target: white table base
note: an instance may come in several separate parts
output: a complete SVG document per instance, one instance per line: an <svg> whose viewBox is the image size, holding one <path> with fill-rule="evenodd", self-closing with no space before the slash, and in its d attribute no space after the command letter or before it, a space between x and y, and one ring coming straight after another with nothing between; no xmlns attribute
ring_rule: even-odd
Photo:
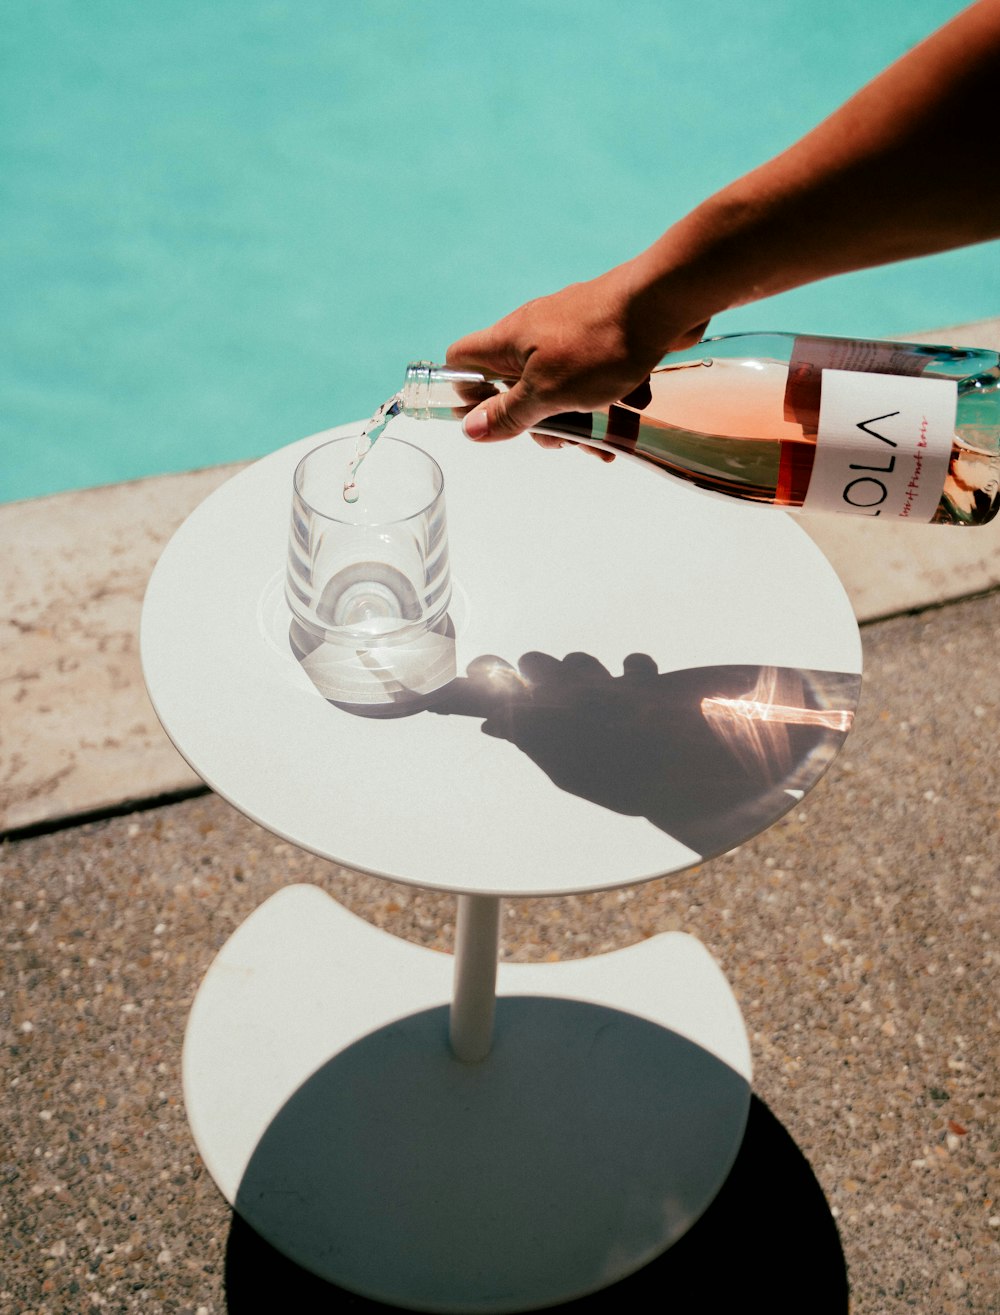
<svg viewBox="0 0 1000 1315"><path fill-rule="evenodd" d="M612 954L553 964L500 966L492 1048L480 1063L460 1062L448 1044L453 957L418 947L374 928L313 886L291 886L270 898L233 935L212 964L192 1007L184 1049L184 1087L189 1119L202 1157L225 1197L258 1233L294 1261L331 1282L389 1304L426 1311L514 1312L565 1302L625 1277L672 1245L702 1215L726 1179L741 1143L750 1103L750 1052L739 1008L721 971L698 940L669 932Z"/></svg>

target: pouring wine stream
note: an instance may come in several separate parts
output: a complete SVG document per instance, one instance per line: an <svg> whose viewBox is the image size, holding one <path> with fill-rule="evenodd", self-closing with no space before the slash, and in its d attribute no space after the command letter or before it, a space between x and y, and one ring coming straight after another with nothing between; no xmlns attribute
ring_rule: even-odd
<svg viewBox="0 0 1000 1315"><path fill-rule="evenodd" d="M350 504L357 502L359 495L356 479L358 469L392 418L402 412L402 394L398 393L381 405L364 427L359 437L355 455L350 464L343 488L343 500Z"/></svg>

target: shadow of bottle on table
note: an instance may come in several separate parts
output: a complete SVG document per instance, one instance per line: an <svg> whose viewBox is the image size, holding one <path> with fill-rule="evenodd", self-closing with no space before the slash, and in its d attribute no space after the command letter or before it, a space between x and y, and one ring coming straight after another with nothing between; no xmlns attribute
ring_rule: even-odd
<svg viewBox="0 0 1000 1315"><path fill-rule="evenodd" d="M602 1291L552 1309L580 1315L598 1315L624 1308L642 1313L665 1310L725 1315L756 1303L772 1315L847 1315L850 1300L846 1267L834 1218L806 1158L766 1104L754 1095L742 1145L730 1175L704 1216L669 1250L641 1270ZM296 1315L317 1315L343 1310L365 1315L397 1310L326 1283L288 1260L233 1215L224 1265L228 1315L267 1315L276 1310L296 1311Z"/></svg>
<svg viewBox="0 0 1000 1315"><path fill-rule="evenodd" d="M515 667L498 657L484 656L470 664L466 675L450 682L429 705L429 714L483 718L483 734L510 742L530 758L560 788L619 813L643 817L706 858L722 853L773 823L804 796L831 763L851 726L860 687L860 676L846 673L745 665L716 665L660 672L653 658L643 653L625 657L622 676L615 676L592 655L574 652L561 661L543 653L527 653Z"/></svg>
<svg viewBox="0 0 1000 1315"><path fill-rule="evenodd" d="M358 651L322 643L293 622L288 634L291 651L324 700L345 713L384 722L423 715L481 718L483 734L510 742L528 756L560 788L621 814L644 817L706 859L722 853L772 824L811 788L834 759L850 728L860 692L860 674L751 664L708 665L660 672L656 659L642 652L625 656L619 677L590 654L575 651L561 660L540 651L524 653L516 665L497 655L482 655L469 663L465 676L456 676L455 631L448 617L439 628L416 641Z"/></svg>

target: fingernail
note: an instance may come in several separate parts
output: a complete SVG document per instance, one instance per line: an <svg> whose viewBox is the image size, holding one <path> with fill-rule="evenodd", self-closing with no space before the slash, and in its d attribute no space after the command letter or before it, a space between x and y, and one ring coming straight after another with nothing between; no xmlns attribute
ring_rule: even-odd
<svg viewBox="0 0 1000 1315"><path fill-rule="evenodd" d="M477 409L470 412L463 421L463 431L468 438L475 440L483 438L488 434L489 420L487 412L482 409Z"/></svg>

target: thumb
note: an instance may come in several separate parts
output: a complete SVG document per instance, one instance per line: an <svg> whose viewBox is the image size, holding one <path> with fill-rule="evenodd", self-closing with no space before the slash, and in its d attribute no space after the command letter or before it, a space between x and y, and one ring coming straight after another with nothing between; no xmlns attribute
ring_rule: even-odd
<svg viewBox="0 0 1000 1315"><path fill-rule="evenodd" d="M495 441L511 438L527 430L546 414L545 410L532 405L523 381L518 381L509 390L499 393L480 404L468 413L463 422L463 430L467 437L476 441Z"/></svg>

